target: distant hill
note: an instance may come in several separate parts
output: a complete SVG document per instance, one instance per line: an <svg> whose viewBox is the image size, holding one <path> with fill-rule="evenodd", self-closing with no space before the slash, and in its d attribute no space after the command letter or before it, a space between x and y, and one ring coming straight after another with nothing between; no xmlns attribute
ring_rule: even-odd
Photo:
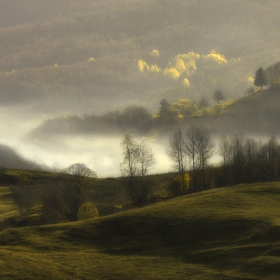
<svg viewBox="0 0 280 280"><path fill-rule="evenodd" d="M221 126L225 128L226 126L230 129L228 130L236 133L241 131L245 132L261 134L265 135L274 133L279 134L279 125L280 113L279 109L280 99L280 88L278 84L273 87L268 89L258 91L245 97L227 101L215 107L210 108L210 111L215 112L217 107L219 110L217 123L220 123ZM204 115L201 110L197 115Z"/></svg>
<svg viewBox="0 0 280 280"><path fill-rule="evenodd" d="M270 136L274 133L279 134L279 125L280 113L279 109L280 99L280 87L277 85L271 88L256 92L247 96L227 101L195 111L194 115L186 115L181 118L180 115L172 115L166 119L161 119L152 115L143 107L132 106L127 108L122 112L117 111L113 112L109 112L101 116L91 115L78 116L76 115L63 116L46 120L40 125L29 133L29 138L33 140L39 138L42 144L48 139L59 135L61 136L94 134L99 135L116 135L127 132L138 135L148 135L153 136L159 133L164 134L173 132L175 128L180 126L184 129L193 124L206 126L212 134L218 135L240 133L261 134ZM172 107L178 106L179 102L171 104Z"/></svg>
<svg viewBox="0 0 280 280"><path fill-rule="evenodd" d="M3 168L7 168L26 169L32 169L41 170L43 167L31 161L24 158L17 153L11 148L5 145L0 145L0 167Z"/></svg>
<svg viewBox="0 0 280 280"><path fill-rule="evenodd" d="M0 19L0 103L7 105L21 104L39 112L95 112L100 113L130 104L142 105L154 109L164 97L171 102L186 97L197 101L202 96L211 97L214 90L218 87L224 91L229 99L242 96L248 87L253 84L247 80L259 66L266 67L279 60L280 26L280 2L275 0L262 1L208 0L181 0L171 1L152 0L88 1L82 0L34 1L1 0Z"/></svg>

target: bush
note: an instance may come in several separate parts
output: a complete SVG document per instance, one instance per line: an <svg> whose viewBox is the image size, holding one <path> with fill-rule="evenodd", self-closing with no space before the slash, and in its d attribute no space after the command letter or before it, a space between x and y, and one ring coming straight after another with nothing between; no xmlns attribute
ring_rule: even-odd
<svg viewBox="0 0 280 280"><path fill-rule="evenodd" d="M66 209L65 208L65 203L57 193L53 193L46 198L43 204L42 213L42 217L45 223L55 223L65 221L67 220L64 213Z"/></svg>
<svg viewBox="0 0 280 280"><path fill-rule="evenodd" d="M97 216L98 216L98 211L96 207L93 203L87 202L89 203L85 203L80 206L78 212L78 218L79 220L83 220L87 219L94 218Z"/></svg>
<svg viewBox="0 0 280 280"><path fill-rule="evenodd" d="M176 181L177 180L173 180L168 184L167 189L169 196L174 197L182 195L183 193L180 182Z"/></svg>

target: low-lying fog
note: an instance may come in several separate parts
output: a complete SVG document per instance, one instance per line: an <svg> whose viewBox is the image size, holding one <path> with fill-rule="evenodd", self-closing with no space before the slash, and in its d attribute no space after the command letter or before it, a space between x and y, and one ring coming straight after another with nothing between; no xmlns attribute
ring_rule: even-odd
<svg viewBox="0 0 280 280"><path fill-rule="evenodd" d="M67 138L57 138L50 143L39 145L41 143L24 143L24 147L18 144L18 151L25 156L33 156L41 158L43 162L54 169L68 166L74 163L83 163L96 172L99 177L113 177L121 175L120 168L120 164L123 160L121 146L122 136L117 137L104 137L91 135L93 136L74 136ZM157 141L152 141L154 142L147 141L151 147L156 158L157 163L151 171L153 173L172 171L172 167L166 155L165 147Z"/></svg>
<svg viewBox="0 0 280 280"><path fill-rule="evenodd" d="M32 113L22 107L14 107L13 109L9 108L2 108L0 114L1 120L0 133L0 144L6 145L13 149L20 155L41 165L45 165L54 170L65 168L75 163L83 163L96 172L98 177L116 177L121 176L120 165L123 160L122 154L121 143L123 135L112 137L89 135L79 135L64 137L59 137L51 138L45 141L34 139L31 141L25 137L30 131L47 119L47 115L41 115ZM166 151L169 139L168 135L166 138L157 139L143 138L136 141L144 140L150 145L156 159L156 164L150 172L153 174L173 171L173 164L168 157ZM217 136L215 139L216 152L211 160L213 164L221 160L216 151L222 136ZM262 138L266 141L271 135ZM261 137L252 137L257 141Z"/></svg>
<svg viewBox="0 0 280 280"><path fill-rule="evenodd" d="M16 114L11 114L12 110L8 108L1 109L1 133L0 144L6 145L12 148L20 155L41 165L45 164L49 167L55 170L67 167L74 163L83 163L96 172L98 177L113 177L121 175L120 168L120 164L123 160L121 147L122 135L111 137L106 137L91 135L84 135L70 136L66 138L58 137L52 139L44 142L35 139L31 142L25 138L26 134L42 122L47 116L32 115L20 108L15 108L14 113L20 114L20 118ZM163 140L145 139L151 147L155 156L157 163L151 171L151 173L158 173L172 171L172 164L169 160L166 153L166 145L167 141L163 144Z"/></svg>

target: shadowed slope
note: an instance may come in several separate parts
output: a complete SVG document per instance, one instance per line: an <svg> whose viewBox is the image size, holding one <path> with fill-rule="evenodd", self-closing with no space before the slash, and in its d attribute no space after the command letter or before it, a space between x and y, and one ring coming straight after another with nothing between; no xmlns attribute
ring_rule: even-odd
<svg viewBox="0 0 280 280"><path fill-rule="evenodd" d="M58 280L70 276L76 279L187 279L242 279L277 279L280 274L279 266L280 260L280 243L278 239L280 232L280 213L278 209L280 190L280 184L256 184L209 191L177 199L147 207L109 216L95 220L53 226L16 229L12 229L2 232L0 237L3 260L1 268L8 275L7 269L4 269L5 263L12 260L18 269L9 274L15 276L20 270L27 278L36 267L40 267L36 273L43 279L55 274ZM49 265L51 270L44 269L44 265ZM24 269L19 267L26 262Z"/></svg>

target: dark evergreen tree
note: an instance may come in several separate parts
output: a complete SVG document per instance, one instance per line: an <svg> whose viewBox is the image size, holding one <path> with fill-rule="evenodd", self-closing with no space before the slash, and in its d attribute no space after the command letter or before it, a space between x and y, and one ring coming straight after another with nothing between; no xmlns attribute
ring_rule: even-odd
<svg viewBox="0 0 280 280"><path fill-rule="evenodd" d="M267 85L267 80L266 75L262 67L260 67L256 72L254 81L254 85L258 87L261 87L261 91L262 89L264 88L262 87Z"/></svg>

